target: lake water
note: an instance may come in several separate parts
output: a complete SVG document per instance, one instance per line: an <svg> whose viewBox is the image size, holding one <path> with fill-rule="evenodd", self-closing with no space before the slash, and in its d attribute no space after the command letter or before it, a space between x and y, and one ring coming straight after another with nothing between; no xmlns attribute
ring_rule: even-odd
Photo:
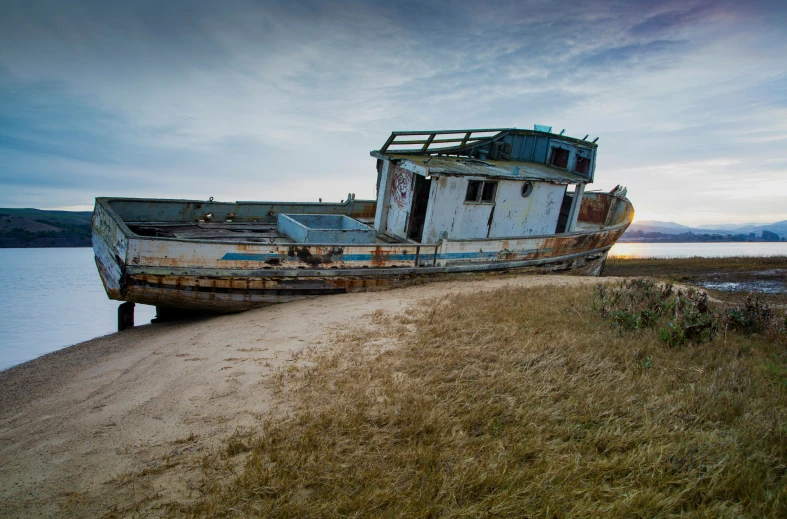
<svg viewBox="0 0 787 519"><path fill-rule="evenodd" d="M662 258L711 257L758 256L782 256L787 255L787 242L745 242L723 243L629 243L619 242L612 247L609 257L624 257L643 258L647 257Z"/></svg>
<svg viewBox="0 0 787 519"><path fill-rule="evenodd" d="M4 369L67 346L116 331L118 302L107 299L95 265L91 248L36 248L32 249L0 249L0 358L0 370ZM611 255L641 257L685 257L760 256L787 255L787 242L775 243L756 242L752 243L662 243L658 244L618 243L612 248ZM155 307L137 304L135 315L136 324L148 323L155 315Z"/></svg>
<svg viewBox="0 0 787 519"><path fill-rule="evenodd" d="M96 268L92 248L27 248L23 249L0 249L0 350L0 371L66 346L117 331L117 302L107 298ZM136 304L135 319L136 324L148 323L155 315L155 307Z"/></svg>

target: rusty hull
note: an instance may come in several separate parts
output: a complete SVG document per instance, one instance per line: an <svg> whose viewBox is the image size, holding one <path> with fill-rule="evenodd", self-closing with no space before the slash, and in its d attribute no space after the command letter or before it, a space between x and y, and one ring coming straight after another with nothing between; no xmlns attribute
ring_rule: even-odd
<svg viewBox="0 0 787 519"><path fill-rule="evenodd" d="M97 201L93 222L93 241L97 266L108 295L112 299L162 306L218 312L232 312L324 294L344 293L394 285L417 278L432 278L448 274L512 271L537 271L598 275L603 267L608 251L629 225L633 217L633 209L627 199L603 193L585 193L579 219L586 227L577 232L537 236L463 240L443 240L435 244L404 243L363 245L260 243L246 243L147 237L135 235L108 205ZM362 211L374 213L367 203Z"/></svg>

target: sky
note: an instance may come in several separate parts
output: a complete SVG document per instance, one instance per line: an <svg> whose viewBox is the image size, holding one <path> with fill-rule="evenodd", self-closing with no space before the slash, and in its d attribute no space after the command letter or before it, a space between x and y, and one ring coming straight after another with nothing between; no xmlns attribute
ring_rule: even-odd
<svg viewBox="0 0 787 519"><path fill-rule="evenodd" d="M690 225L787 221L787 2L777 1L469 1L287 2L247 1L0 1L0 206L90 210L96 196L241 200L339 201L352 191L359 198L374 198L375 162L368 151L380 148L392 130L552 126L574 137L600 137L595 180L589 189L609 190L618 184L626 186L639 220L663 220Z"/></svg>

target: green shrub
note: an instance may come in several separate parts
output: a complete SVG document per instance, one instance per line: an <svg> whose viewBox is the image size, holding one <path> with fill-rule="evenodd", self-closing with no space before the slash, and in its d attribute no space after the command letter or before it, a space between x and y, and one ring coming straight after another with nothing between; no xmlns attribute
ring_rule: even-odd
<svg viewBox="0 0 787 519"><path fill-rule="evenodd" d="M743 306L735 306L728 308L724 316L724 322L729 329L740 331L746 334L757 333L762 333L770 325L775 324L775 314L771 308L759 300L759 295L755 293L751 293L747 297ZM784 322L787 323L787 317Z"/></svg>
<svg viewBox="0 0 787 519"><path fill-rule="evenodd" d="M658 335L668 347L679 347L689 343L701 344L712 341L720 330L738 332L745 334L762 333L769 329L778 333L784 333L787 323L782 327L771 308L761 301L758 294L751 293L742 306L731 306L715 311L708 306L707 293L691 288L676 291L671 283L662 284L646 279L636 279L623 282L619 285L611 287L600 285L594 291L593 308L616 329L628 331L659 326Z"/></svg>

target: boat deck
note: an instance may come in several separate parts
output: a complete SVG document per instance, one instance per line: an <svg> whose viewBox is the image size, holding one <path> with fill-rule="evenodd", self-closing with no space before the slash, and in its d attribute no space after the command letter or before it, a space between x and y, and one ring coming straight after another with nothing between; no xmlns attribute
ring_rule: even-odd
<svg viewBox="0 0 787 519"><path fill-rule="evenodd" d="M292 239L278 232L275 223L247 222L201 222L197 223L147 222L127 222L127 226L138 236L171 238L187 240L232 242L237 243L291 244L295 243ZM416 243L412 241L406 241L396 237L378 234L375 244ZM603 225L586 222L578 222L576 230L582 232L603 230ZM363 223L369 224L374 223L364 219L357 219Z"/></svg>
<svg viewBox="0 0 787 519"><path fill-rule="evenodd" d="M170 238L187 240L233 242L238 243L295 244L293 240L277 231L276 222L225 222L127 222L126 223L130 230L138 236ZM378 234L376 243L380 244L403 243L412 243L392 236ZM373 224L373 220L365 219L356 219L361 222L368 225Z"/></svg>

